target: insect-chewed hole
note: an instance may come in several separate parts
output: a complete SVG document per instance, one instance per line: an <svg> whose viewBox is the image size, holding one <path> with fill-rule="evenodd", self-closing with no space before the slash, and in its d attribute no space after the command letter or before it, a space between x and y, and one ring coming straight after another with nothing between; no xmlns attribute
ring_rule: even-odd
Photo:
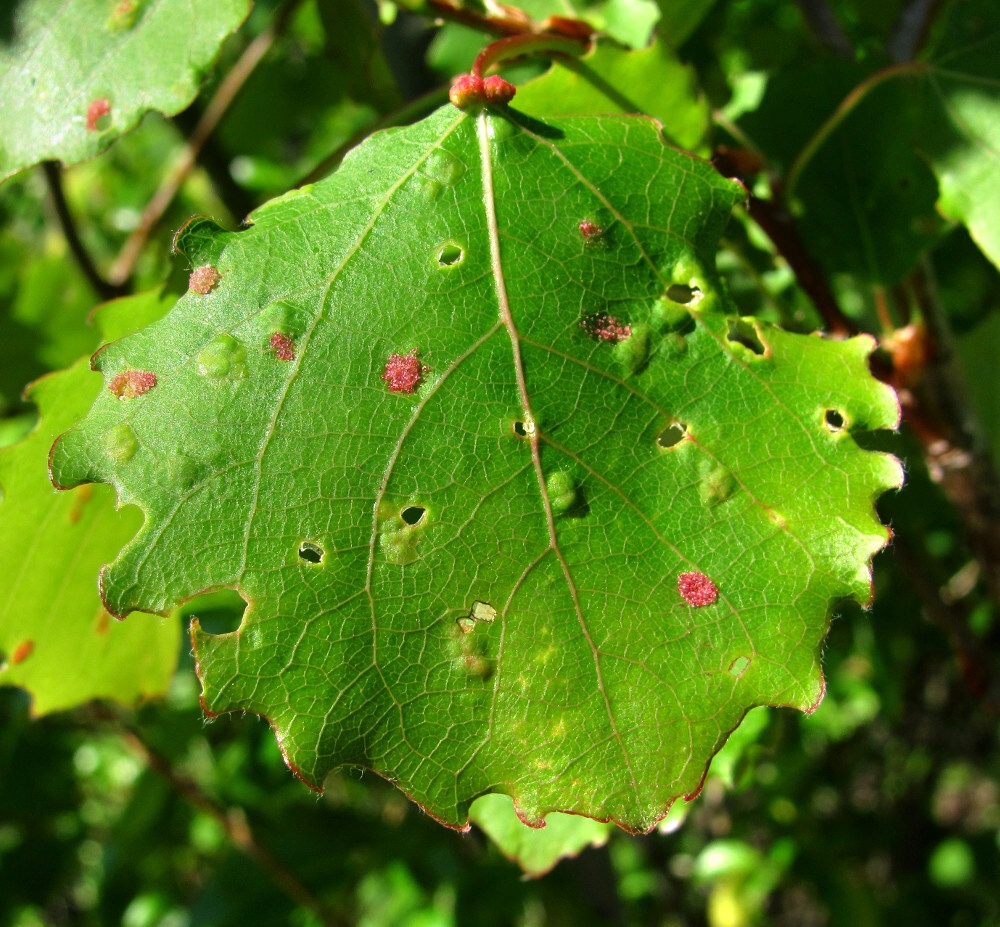
<svg viewBox="0 0 1000 927"><path fill-rule="evenodd" d="M440 266L445 267L454 266L463 260L464 256L464 252L462 248L453 243L447 243L439 248L437 255L437 259Z"/></svg>
<svg viewBox="0 0 1000 927"><path fill-rule="evenodd" d="M520 437L524 437L528 436L528 429L526 423L520 420L516 420L513 424L513 431L516 436Z"/></svg>
<svg viewBox="0 0 1000 927"><path fill-rule="evenodd" d="M325 554L323 547L314 541L305 540L300 543L298 551L298 555L300 559L308 563L317 564L321 563Z"/></svg>
<svg viewBox="0 0 1000 927"><path fill-rule="evenodd" d="M731 342L739 344L748 349L757 355L763 355L766 349L758 335L756 329L751 323L740 318L728 320L728 325L726 339Z"/></svg>
<svg viewBox="0 0 1000 927"><path fill-rule="evenodd" d="M731 676L738 679L744 674L751 664L751 659L745 656L738 656L729 664L728 671Z"/></svg>
<svg viewBox="0 0 1000 927"><path fill-rule="evenodd" d="M203 631L210 634L224 634L236 631L241 624L247 603L236 590L222 589L214 592L201 594L183 604L181 614L186 619L196 617Z"/></svg>
<svg viewBox="0 0 1000 927"><path fill-rule="evenodd" d="M824 418L825 424L829 431L836 432L842 431L845 425L845 420L842 414L837 409L828 409L825 413Z"/></svg>
<svg viewBox="0 0 1000 927"><path fill-rule="evenodd" d="M671 301L680 304L687 305L691 305L699 301L702 296L702 292L699 288L681 284L673 284L667 288L665 295Z"/></svg>
<svg viewBox="0 0 1000 927"><path fill-rule="evenodd" d="M425 507L411 505L405 507L401 510L400 515L404 522L409 525L416 525L422 522L426 512Z"/></svg>
<svg viewBox="0 0 1000 927"><path fill-rule="evenodd" d="M678 444L686 435L687 426L682 423L673 423L661 431L657 438L657 445L663 448L671 448Z"/></svg>

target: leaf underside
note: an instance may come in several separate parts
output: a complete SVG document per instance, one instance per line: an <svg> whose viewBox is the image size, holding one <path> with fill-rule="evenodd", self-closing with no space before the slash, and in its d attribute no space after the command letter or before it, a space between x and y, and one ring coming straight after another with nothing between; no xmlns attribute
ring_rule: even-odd
<svg viewBox="0 0 1000 927"><path fill-rule="evenodd" d="M104 390L87 417L53 447L52 472L58 486L105 481L145 513L143 528L102 576L108 608L160 610L209 588L237 588L249 605L238 632L213 637L192 626L206 711L252 710L271 720L290 766L314 787L339 763L368 767L387 777L445 824L465 827L472 799L491 791L510 794L523 821L538 822L550 811L572 811L639 831L650 829L677 797L697 793L709 759L752 705L781 704L812 710L824 692L817 654L836 599L870 597L869 558L887 539L871 508L874 496L902 479L895 459L860 450L850 432L896 426L896 398L867 374L870 339L831 342L737 321L711 266L720 231L743 190L698 159L666 147L654 121L622 116L535 121L508 110L467 115L448 106L415 126L374 135L326 181L270 202L237 234L195 219L177 241L194 267L212 265L221 277L206 294L188 293L163 321L104 349L94 360L110 387L127 371L153 372L157 384L130 400ZM693 608L678 593L678 576L701 572L719 589L717 602ZM421 380L413 393L391 391L385 364L391 357Z"/></svg>
<svg viewBox="0 0 1000 927"><path fill-rule="evenodd" d="M68 165L94 156L136 125L145 113L154 109L172 116L191 103L224 38L239 26L251 8L246 0L37 0L19 0L9 21L0 23L11 34L0 36L0 180L43 160L59 160Z"/></svg>

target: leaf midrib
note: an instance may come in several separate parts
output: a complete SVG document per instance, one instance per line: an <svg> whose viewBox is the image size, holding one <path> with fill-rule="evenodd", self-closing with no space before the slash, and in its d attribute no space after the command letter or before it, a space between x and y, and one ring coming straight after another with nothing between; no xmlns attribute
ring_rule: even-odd
<svg viewBox="0 0 1000 927"><path fill-rule="evenodd" d="M619 747L626 767L637 808L641 806L640 791L632 759L618 726L604 680L600 661L601 655L588 626L572 572L559 544L552 507L541 460L539 427L532 411L521 352L520 338L512 312L507 291L500 244L493 177L493 163L488 119L497 118L484 109L478 115L476 125L482 171L484 206L486 213L491 265L500 316L510 338L516 382L525 420L533 425L528 436L534 468L544 512L549 539L548 549L536 559L533 569L550 550L556 558L564 577L582 633L592 654L598 690L602 698L612 734ZM499 691L500 661L498 657L497 681L494 687L494 706ZM511 600L516 592L529 569L512 588Z"/></svg>

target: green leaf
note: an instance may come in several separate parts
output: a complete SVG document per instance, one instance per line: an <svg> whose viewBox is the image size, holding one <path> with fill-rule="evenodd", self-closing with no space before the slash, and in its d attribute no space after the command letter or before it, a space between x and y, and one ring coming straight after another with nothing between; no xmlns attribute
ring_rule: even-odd
<svg viewBox="0 0 1000 927"><path fill-rule="evenodd" d="M594 28L631 47L637 48L646 45L653 29L660 18L660 10L655 0L575 0L571 4L561 0L522 0L516 6L538 23L543 23L549 16L574 18L584 20Z"/></svg>
<svg viewBox="0 0 1000 927"><path fill-rule="evenodd" d="M7 293L0 292L0 414L16 407L26 384L49 370L68 366L83 353L93 350L97 335L86 321L96 299L64 248L52 247L47 254L32 254L25 248L11 246L9 250L20 272Z"/></svg>
<svg viewBox="0 0 1000 927"><path fill-rule="evenodd" d="M81 486L72 493L54 494L45 471L52 440L85 413L100 388L100 382L84 359L69 369L41 379L31 386L28 397L39 405L40 422L24 441L0 452L0 558L5 578L0 597L0 684L21 685L33 695L33 712L39 716L103 696L127 704L164 692L177 662L180 629L177 620L162 620L143 615L125 623L113 620L99 598L96 581L100 567L135 533L141 521L135 509L114 510L114 493L107 487ZM125 301L135 308L137 299Z"/></svg>
<svg viewBox="0 0 1000 927"><path fill-rule="evenodd" d="M666 46L655 41L650 47L636 51L630 51L609 43L600 43L580 59L555 60L549 71L518 89L518 108L540 119L568 115L621 113L639 113L659 119L670 142L688 150L705 153L710 125L710 111L707 101L699 90L693 69L681 64Z"/></svg>
<svg viewBox="0 0 1000 927"><path fill-rule="evenodd" d="M902 477L896 459L860 450L850 432L896 426L899 411L892 392L867 373L871 338L835 343L736 320L712 267L718 235L743 190L702 161L666 146L654 121L623 116L537 121L508 111L469 115L447 106L416 126L377 134L351 154L334 176L262 206L244 232L228 233L195 219L177 243L198 271L193 288L161 322L105 348L94 361L108 382L89 415L53 449L52 473L61 487L101 480L145 513L143 528L101 577L110 609L163 611L205 589L236 588L249 604L238 632L214 636L192 628L207 711L249 710L270 718L289 764L314 787L338 763L372 767L449 825L465 826L472 799L493 790L513 796L520 817L536 824L550 811L571 811L647 831L677 797L698 792L707 763L750 707L764 703L814 709L824 689L817 655L835 599L870 597L869 557L886 542L871 500ZM683 574L698 572L716 584L718 601L693 608L678 593Z"/></svg>
<svg viewBox="0 0 1000 927"><path fill-rule="evenodd" d="M478 798L470 808L470 817L497 845L503 854L518 864L528 876L539 877L548 872L563 858L575 856L588 847L604 845L609 835L609 825L579 816L554 813L548 816L542 828L528 826L519 819L508 797L490 793Z"/></svg>
<svg viewBox="0 0 1000 927"><path fill-rule="evenodd" d="M940 190L938 207L945 216L966 225L973 239L996 266L1000 267L1000 91L1000 19L994 9L986 36L971 38L969 45L942 57L930 67L928 78L932 92L925 110L926 119L921 144L938 179Z"/></svg>
<svg viewBox="0 0 1000 927"><path fill-rule="evenodd" d="M715 4L717 0L657 0L657 5L660 9L661 15L657 31L662 40L673 49L679 48L683 43L696 29Z"/></svg>
<svg viewBox="0 0 1000 927"><path fill-rule="evenodd" d="M912 271L920 256L938 241L941 223L935 212L936 187L934 177L918 149L922 116L921 97L912 81L897 77L871 89L808 161L793 192L798 208L797 223L810 252L830 274L849 273L879 285L894 285ZM769 156L789 169L814 132L872 75L871 65L815 56L787 68L770 81L759 109L740 120L740 125Z"/></svg>
<svg viewBox="0 0 1000 927"><path fill-rule="evenodd" d="M24 0L16 5L9 39L0 44L0 180L43 160L57 159L68 165L92 157L107 148L117 137L135 127L148 110L175 114L190 104L223 39L239 26L249 11L249 0L73 0Z"/></svg>

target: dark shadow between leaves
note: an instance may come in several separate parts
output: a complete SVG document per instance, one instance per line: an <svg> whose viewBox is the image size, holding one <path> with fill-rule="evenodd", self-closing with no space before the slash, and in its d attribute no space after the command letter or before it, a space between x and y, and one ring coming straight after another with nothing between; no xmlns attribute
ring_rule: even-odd
<svg viewBox="0 0 1000 927"><path fill-rule="evenodd" d="M508 110L509 117L514 124L538 136L552 140L560 140L564 138L564 133L560 130L541 121L529 116L523 112L512 110Z"/></svg>

